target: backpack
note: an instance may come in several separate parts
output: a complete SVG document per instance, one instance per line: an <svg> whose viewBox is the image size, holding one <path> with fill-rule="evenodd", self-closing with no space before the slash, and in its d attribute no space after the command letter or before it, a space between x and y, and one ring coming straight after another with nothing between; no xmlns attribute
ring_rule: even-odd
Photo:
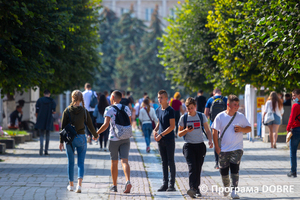
<svg viewBox="0 0 300 200"><path fill-rule="evenodd" d="M97 97L94 95L94 91L92 91L92 94L89 106L92 108L96 108L95 107L98 103Z"/></svg>
<svg viewBox="0 0 300 200"><path fill-rule="evenodd" d="M206 137L208 139L207 135L204 129L203 122L203 117L201 112L197 112L198 115L200 120L202 130ZM184 125L184 130L186 128L188 115L186 112L184 115L183 121Z"/></svg>
<svg viewBox="0 0 300 200"><path fill-rule="evenodd" d="M226 110L227 106L223 99L225 98L222 96L219 98L213 97L213 101L211 106L210 109L210 120L213 122L216 116L221 112L225 110Z"/></svg>
<svg viewBox="0 0 300 200"><path fill-rule="evenodd" d="M115 124L113 127L115 133L117 137L117 138L122 140L125 139L129 139L132 135L132 129L129 117L125 111L125 105L122 105L121 109L120 110L117 106L113 105L112 107L116 109L117 112L115 118Z"/></svg>

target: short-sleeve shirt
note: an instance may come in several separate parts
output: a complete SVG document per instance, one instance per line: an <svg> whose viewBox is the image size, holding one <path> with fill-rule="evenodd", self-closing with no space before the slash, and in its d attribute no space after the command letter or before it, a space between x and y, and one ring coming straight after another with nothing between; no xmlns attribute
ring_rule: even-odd
<svg viewBox="0 0 300 200"><path fill-rule="evenodd" d="M221 152L227 152L237 150L242 150L243 148L243 133L241 132L236 133L234 130L234 125L238 125L244 128L244 127L251 126L247 119L246 118L242 113L238 112L237 113L234 119L227 129L222 139L221 146ZM225 128L233 116L229 116L226 112L225 110L217 115L211 127L211 128L216 130L219 131L219 136L220 138Z"/></svg>
<svg viewBox="0 0 300 200"><path fill-rule="evenodd" d="M191 126L195 127L193 128L195 129L191 132L188 132L184 137L184 141L188 143L192 143L195 144L204 142L202 126L201 128L201 122L198 114L197 112L195 116L188 115L187 120L186 127ZM179 121L179 126L184 127L184 115L182 115ZM208 121L206 117L203 113L201 113L203 118L203 124L207 122Z"/></svg>
<svg viewBox="0 0 300 200"><path fill-rule="evenodd" d="M202 96L198 96L195 98L197 102L197 111L200 112L204 113L204 109L206 104L206 97Z"/></svg>
<svg viewBox="0 0 300 200"><path fill-rule="evenodd" d="M108 106L105 110L104 117L110 117L110 125L109 136L109 140L114 141L118 141L121 140L117 138L115 133L114 131L115 123L115 119L117 111L113 106ZM131 112L128 106L125 106L125 111L129 117L131 116ZM115 104L115 106L117 106L120 110L122 106L122 105L123 104Z"/></svg>
<svg viewBox="0 0 300 200"><path fill-rule="evenodd" d="M216 96L212 97L210 97L206 103L205 108L209 108L210 109L214 100L214 99L223 97L219 95ZM225 97L224 96L223 100L227 106L227 98ZM212 121L210 121L210 125L212 125ZM211 109L210 112L212 112Z"/></svg>
<svg viewBox="0 0 300 200"><path fill-rule="evenodd" d="M173 98L172 104L172 108L176 111L180 111L180 107L182 104L180 100L174 99Z"/></svg>
<svg viewBox="0 0 300 200"><path fill-rule="evenodd" d="M175 119L175 113L173 108L169 106L164 110L163 111L161 107L157 108L156 113L157 117L159 121L159 134L160 134L167 129L170 125L170 119ZM164 140L173 139L175 138L174 134L174 130L172 130L169 134L165 135L162 139Z"/></svg>

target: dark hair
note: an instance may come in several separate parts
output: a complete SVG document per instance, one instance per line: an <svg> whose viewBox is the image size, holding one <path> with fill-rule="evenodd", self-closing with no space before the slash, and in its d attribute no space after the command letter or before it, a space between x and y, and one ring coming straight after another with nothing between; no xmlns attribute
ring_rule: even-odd
<svg viewBox="0 0 300 200"><path fill-rule="evenodd" d="M22 106L18 105L17 107L16 105L16 110L20 108L22 108Z"/></svg>
<svg viewBox="0 0 300 200"><path fill-rule="evenodd" d="M200 90L199 88L198 93L203 94L203 90L201 88Z"/></svg>
<svg viewBox="0 0 300 200"><path fill-rule="evenodd" d="M86 83L85 86L85 88L91 88L91 84L90 83Z"/></svg>
<svg viewBox="0 0 300 200"><path fill-rule="evenodd" d="M294 89L292 93L297 94L295 95L299 95L300 93L300 89Z"/></svg>
<svg viewBox="0 0 300 200"><path fill-rule="evenodd" d="M164 90L161 90L157 93L160 95L164 94L167 98L168 97L168 93Z"/></svg>
<svg viewBox="0 0 300 200"><path fill-rule="evenodd" d="M131 93L130 91L127 91L127 92L128 97Z"/></svg>
<svg viewBox="0 0 300 200"><path fill-rule="evenodd" d="M109 106L106 96L103 94L102 95L101 94L99 98L98 109L99 112L103 117L105 109L108 105Z"/></svg>
<svg viewBox="0 0 300 200"><path fill-rule="evenodd" d="M149 95L146 93L148 92L144 92L144 95L143 96Z"/></svg>
<svg viewBox="0 0 300 200"><path fill-rule="evenodd" d="M114 91L113 91L112 95L116 98L114 99L118 99L121 100L122 98L122 93L120 91L116 90Z"/></svg>
<svg viewBox="0 0 300 200"><path fill-rule="evenodd" d="M149 98L145 98L143 101L143 103L145 106L148 113L150 112L150 99Z"/></svg>
<svg viewBox="0 0 300 200"><path fill-rule="evenodd" d="M103 93L105 96L108 95L108 91L106 89Z"/></svg>
<svg viewBox="0 0 300 200"><path fill-rule="evenodd" d="M46 90L45 88L44 93L46 95L50 94L50 92L47 88Z"/></svg>
<svg viewBox="0 0 300 200"><path fill-rule="evenodd" d="M19 106L24 107L25 101L26 100L19 100L18 102Z"/></svg>
<svg viewBox="0 0 300 200"><path fill-rule="evenodd" d="M194 98L190 97L185 101L186 108L187 106L188 108L188 106L193 104L194 105L196 106L196 100Z"/></svg>
<svg viewBox="0 0 300 200"><path fill-rule="evenodd" d="M235 102L233 101L239 102L239 98L235 95L232 94L228 96L228 102L230 103Z"/></svg>
<svg viewBox="0 0 300 200"><path fill-rule="evenodd" d="M286 98L290 98L292 96L288 93L286 93L285 96Z"/></svg>

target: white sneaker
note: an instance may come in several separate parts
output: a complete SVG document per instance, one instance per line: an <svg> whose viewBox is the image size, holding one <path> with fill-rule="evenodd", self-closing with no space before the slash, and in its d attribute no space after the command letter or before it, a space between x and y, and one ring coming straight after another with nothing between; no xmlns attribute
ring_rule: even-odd
<svg viewBox="0 0 300 200"><path fill-rule="evenodd" d="M78 185L76 188L76 192L75 190L76 193L81 193L81 186Z"/></svg>
<svg viewBox="0 0 300 200"><path fill-rule="evenodd" d="M231 197L233 199L240 199L240 198L237 194L235 190L232 190Z"/></svg>
<svg viewBox="0 0 300 200"><path fill-rule="evenodd" d="M74 190L74 186L72 186L68 185L67 188L68 191L73 191Z"/></svg>

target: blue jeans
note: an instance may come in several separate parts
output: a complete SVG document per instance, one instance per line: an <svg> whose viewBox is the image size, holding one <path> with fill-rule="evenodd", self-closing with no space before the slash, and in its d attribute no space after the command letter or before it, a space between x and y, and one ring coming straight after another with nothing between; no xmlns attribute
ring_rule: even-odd
<svg viewBox="0 0 300 200"><path fill-rule="evenodd" d="M74 149L74 151L77 150L77 154L78 160L77 159L78 171L78 180L79 178L83 179L84 171L84 162L86 154L87 148L87 142L85 134L78 134L74 139L72 143L72 145ZM68 159L68 173L69 181L73 182L74 180L74 156L75 152L73 152L71 145L66 145L66 152Z"/></svg>
<svg viewBox="0 0 300 200"><path fill-rule="evenodd" d="M291 136L290 145L290 156L291 168L291 172L293 173L297 172L297 158L296 153L297 155L297 148L300 142L300 127L296 127L298 128L294 128L292 132L293 134L292 138Z"/></svg>
<svg viewBox="0 0 300 200"><path fill-rule="evenodd" d="M150 140L151 142L150 137L153 130L152 125L152 123L146 123L142 125L142 130L144 134L145 140L147 147L151 146L150 145Z"/></svg>

